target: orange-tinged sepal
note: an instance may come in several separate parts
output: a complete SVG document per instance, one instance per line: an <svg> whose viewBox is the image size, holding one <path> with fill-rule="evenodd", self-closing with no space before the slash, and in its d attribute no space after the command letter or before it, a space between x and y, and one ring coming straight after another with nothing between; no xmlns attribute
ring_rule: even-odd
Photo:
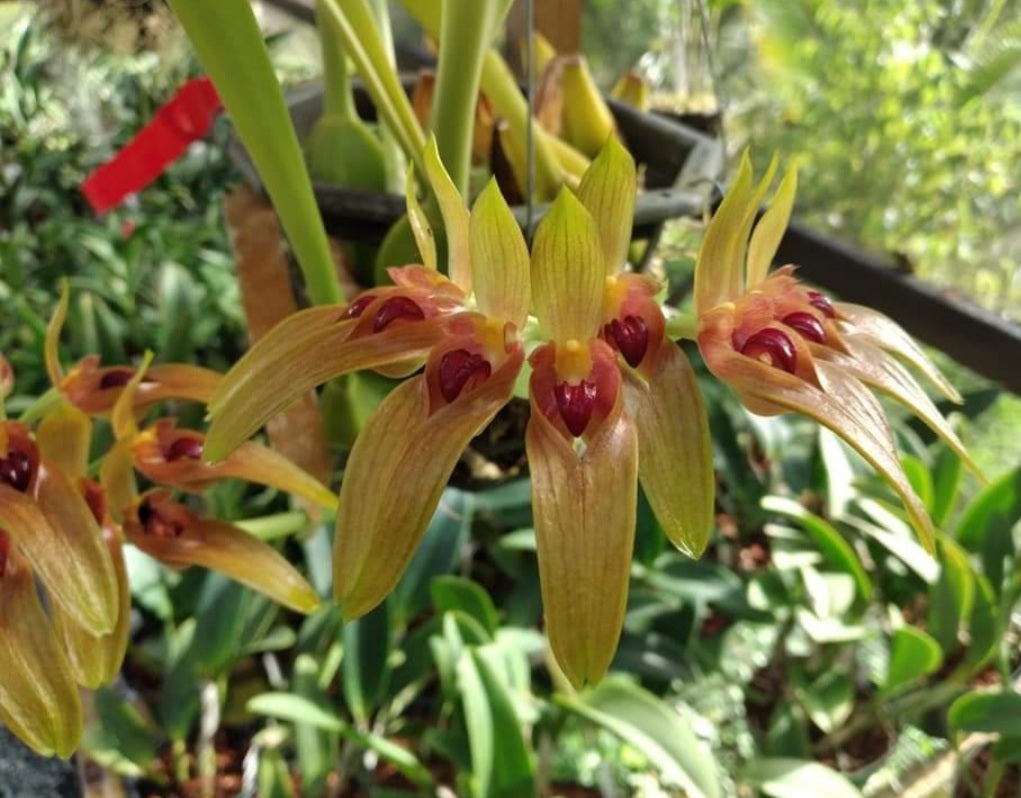
<svg viewBox="0 0 1021 798"><path fill-rule="evenodd" d="M595 159L584 174L576 192L579 199L593 217L601 239L607 275L612 275L623 269L626 263L631 237L637 188L637 178L634 160L616 136L610 136Z"/></svg>
<svg viewBox="0 0 1021 798"><path fill-rule="evenodd" d="M638 466L638 437L632 421L618 411L608 419L587 439L583 456L535 406L526 432L526 445L532 477L532 500L546 629L555 658L572 684L577 687L598 682L608 669L618 642L625 612L634 537Z"/></svg>
<svg viewBox="0 0 1021 798"><path fill-rule="evenodd" d="M527 317L530 298L530 263L528 249L519 226L500 191L495 179L491 179L478 197L471 211L469 241L475 295L479 310L485 315L509 321L519 329L523 327Z"/></svg>
<svg viewBox="0 0 1021 798"><path fill-rule="evenodd" d="M286 606L305 614L313 613L322 603L318 594L282 555L266 543L230 524L199 518L187 508L170 498L168 492L157 490L145 493L125 517L124 528L127 539L147 554L172 567L200 566L216 570Z"/></svg>
<svg viewBox="0 0 1021 798"><path fill-rule="evenodd" d="M2 541L4 534L0 532L0 549L7 550L0 564L0 650L0 721L31 748L41 755L68 758L76 749L83 730L83 715L78 691L63 651L40 602L33 577L26 562Z"/></svg>

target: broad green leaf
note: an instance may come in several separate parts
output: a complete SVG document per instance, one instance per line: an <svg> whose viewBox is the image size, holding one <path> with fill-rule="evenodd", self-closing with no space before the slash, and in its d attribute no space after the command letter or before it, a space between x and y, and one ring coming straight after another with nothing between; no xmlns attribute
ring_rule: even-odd
<svg viewBox="0 0 1021 798"><path fill-rule="evenodd" d="M161 741L158 734L133 705L128 703L109 687L101 687L94 693L94 706L96 714L97 727L91 737L89 747L93 749L99 747L114 749L118 754L141 768L147 768L156 760Z"/></svg>
<svg viewBox="0 0 1021 798"><path fill-rule="evenodd" d="M883 693L890 693L935 671L943 664L943 652L938 642L922 630L909 626L905 626L895 631L892 638L890 658L886 680L883 689Z"/></svg>
<svg viewBox="0 0 1021 798"><path fill-rule="evenodd" d="M258 777L258 795L262 798L294 798L295 794L293 783L286 761L280 751L274 748L263 750L259 758Z"/></svg>
<svg viewBox="0 0 1021 798"><path fill-rule="evenodd" d="M934 459L932 470L933 498L932 502L931 513L934 522L938 528L945 528L958 498L958 493L964 469L963 462L952 449L945 445L940 445Z"/></svg>
<svg viewBox="0 0 1021 798"><path fill-rule="evenodd" d="M689 798L718 798L722 793L715 762L710 751L695 735L681 715L669 705L653 694L621 678L610 676L597 687L576 696L556 695L555 701L608 730L641 752L660 772L664 780L681 787Z"/></svg>
<svg viewBox="0 0 1021 798"><path fill-rule="evenodd" d="M853 549L834 527L824 519L810 512L802 505L794 500L776 496L766 496L761 502L763 509L780 514L798 521L816 544L827 561L836 568L847 573L853 578L860 596L866 601L871 599L873 591L872 585L858 557Z"/></svg>
<svg viewBox="0 0 1021 798"><path fill-rule="evenodd" d="M472 766L471 781L474 794L480 798L523 798L535 794L534 768L521 727L506 686L499 679L488 662L475 651L463 651L457 663L457 678L471 750Z"/></svg>
<svg viewBox="0 0 1021 798"><path fill-rule="evenodd" d="M912 455L902 455L901 462L906 476L912 487L931 515L934 501L934 488L932 475L927 465L920 459Z"/></svg>
<svg viewBox="0 0 1021 798"><path fill-rule="evenodd" d="M777 702L763 746L763 752L769 756L798 757L811 757L811 743L804 714L794 702Z"/></svg>
<svg viewBox="0 0 1021 798"><path fill-rule="evenodd" d="M427 786L433 782L430 772L410 751L378 735L363 732L351 726L337 716L305 698L290 693L268 692L250 699L246 705L247 710L252 713L276 718L294 723L305 723L327 731L334 732L375 753L392 764L405 776L418 785Z"/></svg>
<svg viewBox="0 0 1021 798"><path fill-rule="evenodd" d="M969 633L970 643L967 655L962 666L970 671L977 671L992 657L1002 639L996 596L987 578L980 573L975 575L973 604L969 623Z"/></svg>
<svg viewBox="0 0 1021 798"><path fill-rule="evenodd" d="M855 690L853 682L847 675L834 670L827 672L810 684L800 685L795 684L794 690L800 704L808 714L813 723L826 734L844 724L854 708Z"/></svg>
<svg viewBox="0 0 1021 798"><path fill-rule="evenodd" d="M1001 591L1005 573L1005 560L1012 559L1015 553L1012 531L1021 517L1021 465L1001 477L981 491L967 506L954 531L954 536L964 547L980 555L985 572L997 593Z"/></svg>
<svg viewBox="0 0 1021 798"><path fill-rule="evenodd" d="M971 692L957 698L948 710L948 723L953 733L970 732L980 732L997 733L1010 736L1021 736L1021 694L1013 692Z"/></svg>
<svg viewBox="0 0 1021 798"><path fill-rule="evenodd" d="M816 762L782 758L764 758L752 761L742 772L743 779L754 785L765 795L775 798L805 798L809 796L824 796L828 798L862 798L861 792L842 775Z"/></svg>
<svg viewBox="0 0 1021 798"><path fill-rule="evenodd" d="M337 733L321 729L313 724L295 723L294 743L303 794L312 795L321 795L325 788L327 780L337 763L340 752ZM292 688L297 695L320 706L329 706L329 698L319 683L319 668L313 657L303 653L295 660L292 679Z"/></svg>
<svg viewBox="0 0 1021 798"><path fill-rule="evenodd" d="M245 614L253 594L245 587L211 570L207 575L196 608L197 623L189 654L196 667L202 674L215 678L235 659L242 648Z"/></svg>
<svg viewBox="0 0 1021 798"><path fill-rule="evenodd" d="M480 623L490 637L494 637L500 624L497 611L488 593L478 584L462 577L448 575L435 578L431 585L431 592L437 612L441 614L449 611L460 610Z"/></svg>
<svg viewBox="0 0 1021 798"><path fill-rule="evenodd" d="M302 271L310 297L318 304L339 303L342 298L329 247L299 144L257 22L248 0L171 0L171 6L186 31L203 67L210 76L273 202Z"/></svg>
<svg viewBox="0 0 1021 798"><path fill-rule="evenodd" d="M975 588L975 577L966 552L951 538L943 533L938 533L938 552L940 556L941 568L938 580L929 590L929 606L927 630L940 645L946 654L957 648L960 625L963 620L969 618L972 612Z"/></svg>
<svg viewBox="0 0 1021 798"><path fill-rule="evenodd" d="M438 507L405 573L394 590L392 600L395 612L395 626L401 627L428 608L431 602L430 585L434 577L454 571L461 559L474 516L476 501L475 495L449 486L444 491Z"/></svg>
<svg viewBox="0 0 1021 798"><path fill-rule="evenodd" d="M341 664L343 693L348 707L356 719L364 723L371 718L384 694L390 673L388 662L393 643L393 635L390 606L392 602L388 598L366 615L344 624L342 632L343 658Z"/></svg>

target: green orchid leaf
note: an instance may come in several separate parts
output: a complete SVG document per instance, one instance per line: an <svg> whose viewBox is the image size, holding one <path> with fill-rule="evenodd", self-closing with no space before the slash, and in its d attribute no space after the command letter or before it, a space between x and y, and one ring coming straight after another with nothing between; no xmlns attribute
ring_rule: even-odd
<svg viewBox="0 0 1021 798"><path fill-rule="evenodd" d="M204 0L171 0L170 4L189 37L203 67L209 74L274 204L303 273L309 294L317 304L341 301L341 293L326 236L317 207L299 143L257 23L248 0L219 0L212 4Z"/></svg>

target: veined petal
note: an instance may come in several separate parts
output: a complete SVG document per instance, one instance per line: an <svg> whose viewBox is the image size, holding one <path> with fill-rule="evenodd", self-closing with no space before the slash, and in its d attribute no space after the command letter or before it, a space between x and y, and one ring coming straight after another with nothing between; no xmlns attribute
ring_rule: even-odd
<svg viewBox="0 0 1021 798"><path fill-rule="evenodd" d="M215 461L224 457L296 399L315 387L343 374L423 357L443 337L445 320L441 317L395 325L376 334L351 339L341 330L323 329L321 315L318 330L303 337L303 346L298 347L276 328L257 343L248 354L230 372L210 409L212 423L206 439L205 458Z"/></svg>
<svg viewBox="0 0 1021 798"><path fill-rule="evenodd" d="M334 544L334 593L347 619L362 616L380 603L399 580L436 509L443 490L464 448L491 420L512 395L514 380L524 360L521 347L514 347L503 364L474 389L460 394L455 400L429 413L430 400L427 380L423 374L405 382L389 394L368 421L354 445L342 483Z"/></svg>
<svg viewBox="0 0 1021 798"><path fill-rule="evenodd" d="M108 510L114 521L120 523L126 510L137 501L138 491L134 471L132 448L134 442L132 438L125 438L116 442L103 458L100 467L100 483L104 492Z"/></svg>
<svg viewBox="0 0 1021 798"><path fill-rule="evenodd" d="M543 336L558 342L572 340L585 341L595 336L599 329L605 284L606 266L599 232L591 215L569 189L563 188L539 224L534 237L531 260L531 280L534 307Z"/></svg>
<svg viewBox="0 0 1021 798"><path fill-rule="evenodd" d="M87 471L92 428L92 422L88 415L67 402L62 402L43 417L36 429L36 441L42 459L50 463L70 479L74 480L85 476Z"/></svg>
<svg viewBox="0 0 1021 798"><path fill-rule="evenodd" d="M274 487L330 509L336 506L336 494L279 453L257 443L246 441L224 459L212 464L204 462L204 440L201 433L191 430L176 429L174 419L159 420L136 437L133 447L134 466L137 470L153 481L191 492L202 492L216 482L229 478L236 478Z"/></svg>
<svg viewBox="0 0 1021 798"><path fill-rule="evenodd" d="M475 294L479 310L485 315L510 321L518 330L522 329L527 318L530 295L530 263L528 249L521 231L495 180L491 179L476 201L471 212L469 242Z"/></svg>
<svg viewBox="0 0 1021 798"><path fill-rule="evenodd" d="M934 551L934 527L921 501L912 489L900 463L885 416L875 397L853 377L846 374L838 367L823 360L815 360L814 367L822 389L816 388L798 377L721 347L719 352L705 353L707 362L713 360L713 373L733 386L753 412L760 412L758 404L777 411L790 410L809 416L839 435L877 471L902 500L919 538L929 551Z"/></svg>
<svg viewBox="0 0 1021 798"><path fill-rule="evenodd" d="M894 354L920 371L948 398L954 402L961 403L963 399L955 388L946 380L936 367L901 326L885 315L868 307L849 303L840 302L835 304L839 317L849 322L855 332L868 336L877 346Z"/></svg>
<svg viewBox="0 0 1021 798"><path fill-rule="evenodd" d="M608 277L621 271L626 263L633 223L637 189L637 178L634 160L616 136L610 136L595 159L585 173L577 190L578 197L594 219L601 238Z"/></svg>
<svg viewBox="0 0 1021 798"><path fill-rule="evenodd" d="M77 687L73 679L66 659L40 602L32 575L26 564L16 556L8 559L5 568L0 568L0 662L0 721L35 751L44 756L69 757L77 747L83 728L83 715Z"/></svg>
<svg viewBox="0 0 1021 798"><path fill-rule="evenodd" d="M797 172L794 166L790 165L767 211L761 217L752 234L748 250L746 288L752 289L758 286L766 277L773 259L789 222L797 189Z"/></svg>
<svg viewBox="0 0 1021 798"><path fill-rule="evenodd" d="M144 552L166 564L175 567L197 565L215 570L298 612L309 614L321 606L321 599L311 586L283 556L268 544L227 523L200 519L184 506L174 501L163 491L152 491L145 495L125 519L124 530L128 540Z"/></svg>
<svg viewBox="0 0 1021 798"><path fill-rule="evenodd" d="M446 170L440 157L435 137L431 134L423 155L428 179L443 218L448 250L448 273L452 281L469 294L472 289L472 274L469 245L469 212L464 199L460 194Z"/></svg>
<svg viewBox="0 0 1021 798"><path fill-rule="evenodd" d="M105 634L112 630L117 620L118 600L115 573L98 524L78 485L44 461L40 469L35 493L38 506L47 523L30 534L31 543L9 526L3 523L44 583L51 597L85 628L97 634ZM52 530L54 534L50 538L46 530Z"/></svg>
<svg viewBox="0 0 1021 798"><path fill-rule="evenodd" d="M7 398L13 390L14 382L14 372L8 360L0 352L0 402Z"/></svg>
<svg viewBox="0 0 1021 798"><path fill-rule="evenodd" d="M116 625L110 633L105 635L94 635L82 628L57 604L52 604L51 611L55 630L65 652L75 681L86 688L93 689L114 679L121 668L127 647L130 629L131 601L130 586L121 544L116 534L111 530L104 530L104 541L110 554L116 581L118 596L118 612Z"/></svg>
<svg viewBox="0 0 1021 798"><path fill-rule="evenodd" d="M939 410L901 362L860 335L852 334L843 336L844 345L850 350L852 357L823 347L814 348L818 356L829 360L871 387L884 392L903 404L915 414L954 451L977 476L984 479L981 471Z"/></svg>
<svg viewBox="0 0 1021 798"><path fill-rule="evenodd" d="M62 328L65 322L69 306L69 285L67 279L62 279L60 283L60 298L47 326L44 342L44 359L48 375L53 386L59 388L65 376L59 358L59 341Z"/></svg>
<svg viewBox="0 0 1021 798"><path fill-rule="evenodd" d="M532 477L532 496L540 577L547 632L553 653L568 679L577 687L600 680L608 668L618 643L625 611L634 538L638 466L638 436L632 422L623 414L608 418L588 442L583 455L534 407L526 433L526 446Z"/></svg>
<svg viewBox="0 0 1021 798"><path fill-rule="evenodd" d="M742 222L751 198L753 176L749 157L745 151L737 175L707 227L697 256L694 281L696 314L702 315L722 302L735 299L737 295L731 287L735 279L733 273L740 273L744 268L740 255L745 241L739 239Z"/></svg>
<svg viewBox="0 0 1021 798"><path fill-rule="evenodd" d="M53 600L57 602L84 627L101 634L111 631L116 621L116 592L112 583L113 573L99 536L99 529L82 499L58 472L40 468L39 485L52 517L45 516L35 500L0 483L0 528L6 531L47 587ZM54 526L54 522L70 524L70 528Z"/></svg>
<svg viewBox="0 0 1021 798"><path fill-rule="evenodd" d="M408 221L424 266L430 270L437 270L437 253L434 233L426 215L417 197L415 176L413 163L409 163L405 184L405 195Z"/></svg>
<svg viewBox="0 0 1021 798"><path fill-rule="evenodd" d="M668 539L689 556L699 557L708 543L714 520L715 480L712 449L707 416L695 375L682 349L668 341L660 350L647 383L629 374L625 379L624 398L628 415L636 424L639 442L639 476L649 502Z"/></svg>

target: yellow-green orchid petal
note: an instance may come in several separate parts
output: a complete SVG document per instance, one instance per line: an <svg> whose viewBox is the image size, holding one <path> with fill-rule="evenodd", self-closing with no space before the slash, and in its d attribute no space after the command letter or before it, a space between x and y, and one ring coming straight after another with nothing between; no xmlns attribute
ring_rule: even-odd
<svg viewBox="0 0 1021 798"><path fill-rule="evenodd" d="M78 484L44 461L40 468L35 492L36 502L46 522L44 526L36 527L27 536L6 522L0 523L10 534L44 583L50 595L80 624L95 634L106 634L114 628L118 613L118 600L115 573L98 524Z"/></svg>
<svg viewBox="0 0 1021 798"><path fill-rule="evenodd" d="M124 438L116 442L103 458L100 467L100 483L106 497L107 508L114 521L120 523L123 518L123 513L137 501L138 491L134 471L132 449L134 442L133 438Z"/></svg>
<svg viewBox="0 0 1021 798"><path fill-rule="evenodd" d="M746 286L749 290L755 288L765 279L789 222L797 189L797 168L792 164L788 169L776 193L770 206L762 216L752 233L748 248Z"/></svg>
<svg viewBox="0 0 1021 798"><path fill-rule="evenodd" d="M850 356L825 347L813 347L813 356L825 359L844 369L864 383L887 394L903 404L916 415L951 448L974 473L984 480L981 471L939 410L905 367L892 355L876 346L869 340L860 335L843 335L841 341L850 352Z"/></svg>
<svg viewBox="0 0 1021 798"><path fill-rule="evenodd" d="M599 681L608 669L618 642L624 618L634 538L638 467L638 435L631 420L621 413L607 418L587 441L583 456L579 456L573 444L534 407L526 433L526 446L532 477L532 500L546 629L555 658L574 687Z"/></svg>
<svg viewBox="0 0 1021 798"><path fill-rule="evenodd" d="M348 337L359 319L338 321L339 309L316 308L298 314L306 324L295 323L288 319L257 342L243 359L226 376L209 409L212 422L206 439L205 457L212 461L222 459L276 415L309 390L343 374L424 357L443 336L442 319L436 317L422 322L396 325L377 334L354 339Z"/></svg>
<svg viewBox="0 0 1021 798"><path fill-rule="evenodd" d="M491 179L485 188L479 195L471 211L469 241L475 295L479 310L488 317L509 320L518 330L522 329L527 318L530 295L530 263L528 249L521 231L495 180Z"/></svg>
<svg viewBox="0 0 1021 798"><path fill-rule="evenodd" d="M959 403L963 401L959 393L943 376L932 362L899 324L883 314L865 306L838 301L835 305L840 318L849 322L855 332L868 336L879 347L892 353L923 373L949 400Z"/></svg>
<svg viewBox="0 0 1021 798"><path fill-rule="evenodd" d="M63 400L43 417L36 429L35 435L41 458L51 464L71 480L82 478L87 472L92 429L91 417Z"/></svg>
<svg viewBox="0 0 1021 798"><path fill-rule="evenodd" d="M69 286L67 280L63 279L60 283L60 298L47 326L44 341L44 360L49 378L53 386L59 388L64 378L64 374L59 357L59 341L62 328L65 322L69 306Z"/></svg>
<svg viewBox="0 0 1021 798"><path fill-rule="evenodd" d="M66 659L40 602L32 574L25 563L17 556L8 556L0 569L0 664L0 721L31 748L43 756L69 757L77 747L83 728L83 716L78 689L73 679Z"/></svg>
<svg viewBox="0 0 1021 798"><path fill-rule="evenodd" d="M367 422L353 448L342 482L334 545L334 594L348 620L365 614L379 604L399 580L436 509L442 493L464 448L491 420L512 395L514 382L523 361L523 352L516 346L508 355L507 360L478 386L430 412L431 398L427 378L423 374L401 384L387 396Z"/></svg>
<svg viewBox="0 0 1021 798"><path fill-rule="evenodd" d="M712 450L707 416L695 375L682 349L668 341L659 351L647 382L629 374L624 384L624 399L628 414L636 424L639 441L639 477L654 513L669 540L691 557L699 557L707 547L714 520L715 485Z"/></svg>
<svg viewBox="0 0 1021 798"><path fill-rule="evenodd" d="M438 261L434 232L417 197L414 164L409 164L405 187L405 195L408 220L423 264L427 269L436 270Z"/></svg>
<svg viewBox="0 0 1021 798"><path fill-rule="evenodd" d="M130 438L137 434L137 423L135 409L135 399L137 390L153 358L153 352L147 351L144 356L141 366L130 376L114 403L111 414L111 422L115 437L118 441L126 438Z"/></svg>
<svg viewBox="0 0 1021 798"><path fill-rule="evenodd" d="M8 360L0 352L0 402L7 398L13 390L14 382L14 372Z"/></svg>
<svg viewBox="0 0 1021 798"><path fill-rule="evenodd" d="M877 471L902 500L919 538L930 552L934 549L934 527L923 505L911 487L898 458L886 418L875 397L853 377L825 360L816 360L814 367L819 383L819 388L794 375L751 358L740 355L711 341L700 341L704 356L715 374L735 388L753 412L780 412L792 410L810 417L839 435Z"/></svg>
<svg viewBox="0 0 1021 798"><path fill-rule="evenodd" d="M118 612L116 625L112 631L105 635L94 635L82 628L56 603L50 608L55 630L68 657L69 666L76 682L86 688L94 689L113 680L120 670L127 648L130 630L131 600L130 586L121 543L113 530L104 530L104 537L111 559L116 580L118 599Z"/></svg>
<svg viewBox="0 0 1021 798"><path fill-rule="evenodd" d="M472 274L469 244L469 212L465 201L454 184L440 158L435 137L431 134L424 153L425 168L429 182L443 218L448 254L448 274L453 282L463 289L466 294L472 291Z"/></svg>
<svg viewBox="0 0 1021 798"><path fill-rule="evenodd" d="M321 599L312 587L280 553L263 541L230 524L199 518L184 506L172 500L166 492L157 490L147 493L125 518L124 529L127 539L145 553L172 567L200 566L215 570L298 612L310 614L320 607Z"/></svg>
<svg viewBox="0 0 1021 798"><path fill-rule="evenodd" d="M201 433L192 430L176 429L174 419L159 419L136 437L132 448L135 468L151 480L186 491L201 492L223 479L236 478L269 486L305 499L328 509L335 507L337 499L334 492L279 453L265 446L249 441L244 442L228 456L212 464L203 461L204 439Z"/></svg>
<svg viewBox="0 0 1021 798"><path fill-rule="evenodd" d="M749 205L753 178L750 160L746 151L742 157L738 174L706 228L697 257L694 281L694 290L696 313L700 315L710 310L722 302L734 299L736 295L732 289L735 272L741 273L745 268L740 256L746 242L739 240L741 224Z"/></svg>
<svg viewBox="0 0 1021 798"><path fill-rule="evenodd" d="M577 190L577 196L595 220L602 242L607 275L612 275L623 269L626 262L631 238L637 189L637 178L634 160L616 136L610 136L591 165L585 173Z"/></svg>
<svg viewBox="0 0 1021 798"><path fill-rule="evenodd" d="M563 188L539 224L534 237L531 260L531 280L534 308L543 336L560 344L570 340L587 341L599 331L605 287L606 270L601 239L593 217L569 189Z"/></svg>

